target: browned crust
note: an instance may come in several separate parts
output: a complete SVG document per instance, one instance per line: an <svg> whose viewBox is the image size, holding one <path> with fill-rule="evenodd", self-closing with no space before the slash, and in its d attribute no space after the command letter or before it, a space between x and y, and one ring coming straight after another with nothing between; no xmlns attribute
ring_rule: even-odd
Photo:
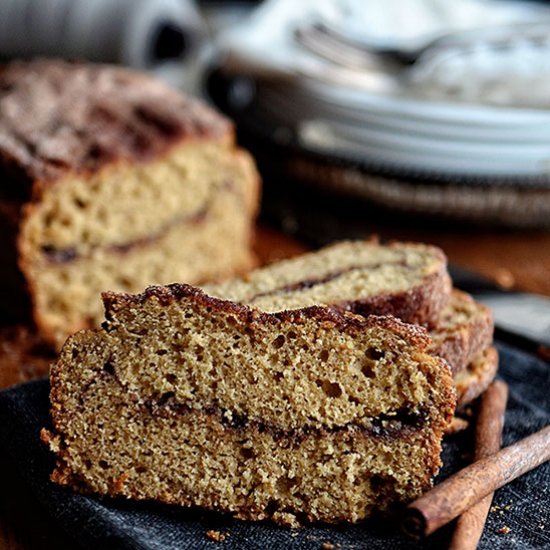
<svg viewBox="0 0 550 550"><path fill-rule="evenodd" d="M444 264L439 272L435 272L427 277L423 283L399 293L378 295L362 300L343 302L334 304L333 307L359 315L366 316L373 314L380 315L389 315L397 317L405 322L429 326L436 321L441 311L448 302L452 285Z"/></svg>
<svg viewBox="0 0 550 550"><path fill-rule="evenodd" d="M399 292L370 296L363 299L355 299L338 301L330 304L331 308L344 312L348 312L363 316L376 315L392 315L406 322L430 327L436 323L441 311L447 304L451 295L452 283L447 272L447 259L442 250L436 247L419 243L395 241L385 245L385 248L398 250L407 247L429 252L438 269L431 273L415 286ZM322 277L311 277L306 280L297 281L285 287L270 290L248 299L253 300L258 297L292 291L322 283L350 270L368 268L359 264L330 274L326 279ZM367 246L379 246L378 238L374 236L362 243ZM345 244L349 241L341 241L323 248L324 253ZM303 257L314 257L319 251L306 253Z"/></svg>
<svg viewBox="0 0 550 550"><path fill-rule="evenodd" d="M4 107L0 112L0 160L4 168L20 179L34 182L34 198L42 187L70 174L86 174L119 160L141 161L157 157L165 152L176 143L189 139L211 139L233 141L233 129L229 120L203 104L180 94L150 76L120 67L50 59L38 59L26 62L16 61L0 67L0 102Z"/></svg>
<svg viewBox="0 0 550 550"><path fill-rule="evenodd" d="M496 376L499 361L498 352L495 347L488 347L477 355L467 368L455 376L455 385L457 392L457 408L462 408L471 402L484 392Z"/></svg>
<svg viewBox="0 0 550 550"><path fill-rule="evenodd" d="M152 299L158 300L161 305L166 306L180 301L185 298L189 298L203 307L234 315L245 323L251 324L255 323L270 325L276 325L282 322L300 323L307 319L313 318L321 322L330 323L339 330L353 329L362 330L370 327L379 326L390 330L409 341L423 351L428 348L430 340L425 329L421 326L407 324L392 316L372 316L365 317L350 314L331 307L313 306L298 309L272 313L263 312L235 302L209 296L199 288L187 284L176 283L164 286L150 286L141 294L134 294L111 292L102 293L107 324L116 312L129 307L138 306Z"/></svg>
<svg viewBox="0 0 550 550"><path fill-rule="evenodd" d="M434 341L432 352L446 360L451 368L453 376L462 371L472 362L481 351L489 347L493 341L494 325L492 313L488 307L475 301L471 296L457 289L453 289L453 300L461 301L466 305L475 306L476 313L463 323L454 327L452 331L448 331L443 328L435 327L434 332L440 330L446 335L442 341Z"/></svg>

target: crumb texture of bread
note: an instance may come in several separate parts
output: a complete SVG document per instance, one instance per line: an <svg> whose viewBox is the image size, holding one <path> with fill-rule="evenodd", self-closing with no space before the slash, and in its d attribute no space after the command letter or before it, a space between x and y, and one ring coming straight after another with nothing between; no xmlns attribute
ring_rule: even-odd
<svg viewBox="0 0 550 550"><path fill-rule="evenodd" d="M10 268L9 292L20 292L21 281L16 281L18 267L31 298L35 322L49 340L59 346L69 334L84 327L94 326L103 317L99 292L106 290L137 292L153 283L162 284L178 281L196 283L241 273L252 266L251 237L259 196L259 179L251 156L235 146L232 125L228 120L205 105L185 97L148 76L118 67L50 60L6 64L0 71L0 171L4 177L0 191L0 225L16 246L6 246L0 257Z"/></svg>
<svg viewBox="0 0 550 550"><path fill-rule="evenodd" d="M81 332L68 339L51 374L51 393L54 433L44 435L59 458L53 480L78 490L222 510L247 519L272 519L280 523L360 521L375 508L382 510L414 498L427 489L440 465L441 438L454 413L455 397L450 370L444 361L427 353L429 342L425 330L385 316L364 318L319 306L278 313L266 313L204 294L201 290L184 284L150 288L142 295L105 294L106 320L101 329Z"/></svg>
<svg viewBox="0 0 550 550"><path fill-rule="evenodd" d="M343 241L320 250L258 269L243 277L203 287L208 294L246 304L264 311L273 312L300 308L316 305L328 305L334 308L363 315L393 315L407 322L426 324L434 321L449 300L451 289L450 280L446 268L446 258L440 249L426 245L410 243L397 243L383 245L370 241Z"/></svg>

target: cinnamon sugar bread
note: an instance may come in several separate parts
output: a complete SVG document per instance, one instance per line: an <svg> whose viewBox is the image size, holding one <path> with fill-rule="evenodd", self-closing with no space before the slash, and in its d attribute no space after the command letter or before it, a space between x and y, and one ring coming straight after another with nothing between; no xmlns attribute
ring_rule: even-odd
<svg viewBox="0 0 550 550"><path fill-rule="evenodd" d="M235 146L231 122L204 105L180 95L150 77L117 67L49 60L10 63L0 69L0 240L0 305L5 310L32 312L36 323L47 338L58 345L75 330L98 323L102 319L101 290L141 291L147 284L178 281L197 282L232 274L251 267L250 235L258 197L258 177L250 156Z"/></svg>
<svg viewBox="0 0 550 550"><path fill-rule="evenodd" d="M435 321L450 298L451 284L446 268L446 258L440 249L428 245L408 243L395 243L383 245L373 241L343 241L314 252L257 269L241 278L203 286L208 294L248 305L261 310L272 312L318 305L328 305L340 311L348 311L358 314L394 315L406 322L425 324Z"/></svg>
<svg viewBox="0 0 550 550"><path fill-rule="evenodd" d="M57 454L57 466L52 478L55 482L87 492L197 506L230 512L241 518L260 520L270 518L280 523L359 521L375 508L386 510L398 502L411 500L427 489L440 465L441 438L453 415L455 399L450 370L443 360L428 353L430 342L424 329L388 316L361 317L319 305L270 314L230 301L211 297L194 287L180 284L150 288L140 295L104 293L106 319L101 329L82 331L68 339L51 373L53 433L43 431L43 438Z"/></svg>
<svg viewBox="0 0 550 550"><path fill-rule="evenodd" d="M202 286L209 294L273 312L320 304L362 315L375 314L392 314L405 321L429 324L432 343L429 350L447 360L455 374L464 369L480 352L492 343L494 328L492 316L488 307L476 302L466 293L450 288L450 280L446 271L446 260L441 250L427 245L408 243L396 243L384 245L371 241L346 241L288 260L284 260L256 270L242 277Z"/></svg>

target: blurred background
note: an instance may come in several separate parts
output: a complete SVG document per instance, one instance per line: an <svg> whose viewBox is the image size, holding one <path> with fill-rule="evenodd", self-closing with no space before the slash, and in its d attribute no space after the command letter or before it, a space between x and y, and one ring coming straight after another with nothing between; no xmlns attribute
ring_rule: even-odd
<svg viewBox="0 0 550 550"><path fill-rule="evenodd" d="M357 237L373 231L401 238L448 228L476 236L479 227L505 230L548 229L550 221L550 3L514 0L267 0L263 2L197 2L189 0L0 0L0 58L7 59L41 56L54 56L122 64L151 72L184 91L210 101L235 120L240 141L254 153L265 181L261 220L317 245L341 237Z"/></svg>

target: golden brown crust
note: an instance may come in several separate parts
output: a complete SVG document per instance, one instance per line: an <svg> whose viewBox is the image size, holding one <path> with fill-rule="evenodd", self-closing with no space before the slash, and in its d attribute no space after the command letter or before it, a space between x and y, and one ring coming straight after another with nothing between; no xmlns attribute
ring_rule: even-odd
<svg viewBox="0 0 550 550"><path fill-rule="evenodd" d="M494 325L492 313L488 307L475 301L471 296L454 288L448 308L444 309L436 325L429 334L434 340L432 349L433 353L445 359L449 364L454 375L467 368L480 352L490 346L493 339Z"/></svg>
<svg viewBox="0 0 550 550"><path fill-rule="evenodd" d="M429 326L437 322L438 315L448 302L451 292L451 283L446 267L447 263L445 255L439 248L418 243L396 242L381 246L375 238L365 241L342 241L289 260L283 260L240 278L205 287L208 293L270 311L299 308L307 305L322 304L344 312L349 312L364 316L373 315L392 315L404 321ZM402 277L401 284L386 280L387 275ZM334 283L341 285L341 292L334 293ZM358 289L356 276L363 281L364 286ZM309 291L317 292L317 296L308 295ZM416 255L416 264L409 258ZM347 283L341 282L348 276ZM332 286L332 290L324 290Z"/></svg>
<svg viewBox="0 0 550 550"><path fill-rule="evenodd" d="M450 279L446 273L445 265L439 273L434 273L425 278L424 283L398 293L377 295L364 300L337 303L333 305L337 309L354 313L359 315L366 316L373 314L378 315L390 315L398 318L408 323L430 326L437 322L438 315L448 301L451 285Z"/></svg>
<svg viewBox="0 0 550 550"><path fill-rule="evenodd" d="M179 301L184 298L191 298L197 303L207 308L217 309L222 312L231 313L247 323L258 323L276 326L280 321L299 322L307 318L314 318L321 322L327 322L332 324L340 330L344 330L350 327L359 330L373 326L381 326L401 335L421 350L427 350L430 340L424 327L405 323L392 316L366 316L354 315L341 311L337 308L315 306L272 313L263 312L235 302L210 296L201 289L187 284L176 283L164 286L154 285L149 287L143 292L137 295L125 293L107 292L101 293L105 309L106 324L117 311L125 308L142 304L151 299L157 299L161 305L166 306Z"/></svg>
<svg viewBox="0 0 550 550"><path fill-rule="evenodd" d="M468 366L468 367L456 375L454 379L457 392L457 407L462 408L481 395L494 379L498 369L498 363L499 359L497 349L491 346L480 352Z"/></svg>
<svg viewBox="0 0 550 550"><path fill-rule="evenodd" d="M27 62L14 62L2 67L0 75L0 161L14 177L24 181L41 183L32 190L36 199L42 185L53 182L67 175L94 172L103 166L118 160L137 161L158 157L180 140L206 138L220 140L231 140L233 135L232 125L227 119L200 103L175 92L149 76L119 67L57 60L39 59Z"/></svg>

